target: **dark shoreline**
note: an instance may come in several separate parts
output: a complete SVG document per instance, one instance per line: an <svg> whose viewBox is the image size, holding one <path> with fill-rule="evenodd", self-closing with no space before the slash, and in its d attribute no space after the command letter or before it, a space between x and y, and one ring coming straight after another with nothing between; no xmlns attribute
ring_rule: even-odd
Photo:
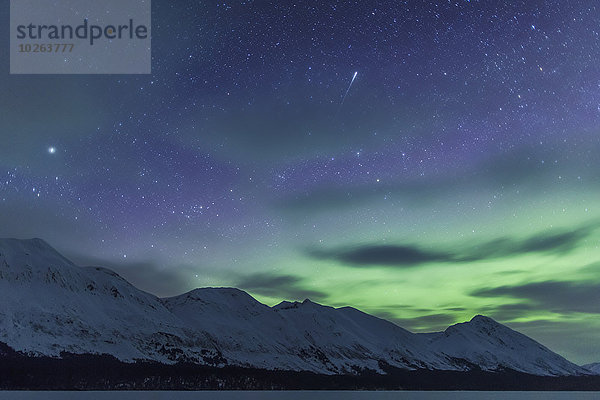
<svg viewBox="0 0 600 400"><path fill-rule="evenodd" d="M63 354L62 358L40 357L29 357L4 347L0 352L0 390L406 390L447 391L464 390L471 391L600 391L600 376L577 376L547 377L526 374L510 370L498 372L489 372L473 369L467 372L422 370L410 371L383 366L388 375L377 374L371 371L362 371L354 375L322 375L309 372L275 371L230 366L221 368L182 363L169 365L153 362L124 363L109 355L83 355Z"/></svg>

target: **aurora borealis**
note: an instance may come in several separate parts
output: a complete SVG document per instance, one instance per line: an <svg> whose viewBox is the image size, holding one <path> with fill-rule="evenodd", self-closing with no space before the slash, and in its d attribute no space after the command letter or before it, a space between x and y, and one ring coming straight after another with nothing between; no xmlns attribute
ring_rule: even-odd
<svg viewBox="0 0 600 400"><path fill-rule="evenodd" d="M0 237L41 237L77 263L109 266L141 289L166 297L202 286L236 286L271 306L282 300L311 300L334 306L350 305L415 331L432 331L483 313L526 334L576 363L600 362L600 208L600 11L594 1L446 1L442 2L350 1L236 1L228 2L152 0L152 75L9 75L9 57L3 51L0 99ZM356 78L342 106L342 99L356 71ZM8 4L1 5L0 14L8 20ZM4 44L8 47L8 26L4 26Z"/></svg>

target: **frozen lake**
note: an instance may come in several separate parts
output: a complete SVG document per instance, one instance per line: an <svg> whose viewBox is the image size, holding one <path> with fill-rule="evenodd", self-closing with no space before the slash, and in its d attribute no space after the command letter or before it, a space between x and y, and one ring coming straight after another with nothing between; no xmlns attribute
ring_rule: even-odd
<svg viewBox="0 0 600 400"><path fill-rule="evenodd" d="M310 391L262 392L233 391L213 392L174 392L170 391L156 392L118 392L114 391L100 392L14 392L0 392L0 398L21 400L40 399L56 400L81 399L116 400L120 399L135 400L158 400L167 399L200 400L205 399L228 400L246 399L255 400L279 400L283 399L296 400L308 399L313 400L339 399L350 400L365 400L369 399L382 400L402 400L406 399L427 400L457 399L478 400L507 400L511 399L524 400L588 400L600 398L600 392L446 392L367 392Z"/></svg>

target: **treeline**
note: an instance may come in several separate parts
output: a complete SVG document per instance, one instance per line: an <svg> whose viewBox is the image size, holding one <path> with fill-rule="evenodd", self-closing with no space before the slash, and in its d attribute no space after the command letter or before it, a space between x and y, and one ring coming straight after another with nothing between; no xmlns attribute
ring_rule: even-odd
<svg viewBox="0 0 600 400"><path fill-rule="evenodd" d="M233 367L218 368L187 364L166 365L153 362L124 363L109 355L83 355L63 354L62 358L40 357L28 357L0 344L0 389L7 390L570 390L600 390L600 376L576 377L542 377L510 371L494 373L477 370L467 372L422 370L408 371L382 366L387 372L386 376L370 371L360 371L355 375L321 375L308 372L274 371Z"/></svg>

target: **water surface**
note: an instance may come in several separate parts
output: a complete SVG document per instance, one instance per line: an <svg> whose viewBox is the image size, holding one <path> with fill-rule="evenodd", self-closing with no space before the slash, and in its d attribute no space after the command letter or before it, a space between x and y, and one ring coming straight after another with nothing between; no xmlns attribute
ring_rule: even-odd
<svg viewBox="0 0 600 400"><path fill-rule="evenodd" d="M210 399L221 400L317 400L403 400L407 399L424 400L460 399L473 400L507 400L511 399L522 400L595 400L600 399L600 392L459 392L416 392L412 391L392 392L382 391L378 392L366 391L357 392L343 391L268 391L214 391L192 392L158 391L132 391L122 392L116 391L94 392L28 392L0 391L0 399L31 400L43 399L52 400L84 399L103 400L161 400L165 399L198 400Z"/></svg>

